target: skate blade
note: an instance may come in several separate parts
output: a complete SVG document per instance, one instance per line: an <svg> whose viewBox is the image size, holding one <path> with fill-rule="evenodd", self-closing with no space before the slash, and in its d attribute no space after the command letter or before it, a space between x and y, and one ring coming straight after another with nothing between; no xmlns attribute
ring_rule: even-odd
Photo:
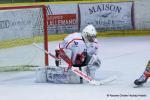
<svg viewBox="0 0 150 100"><path fill-rule="evenodd" d="M143 87L143 84L139 85L136 85L132 88L138 88Z"/></svg>

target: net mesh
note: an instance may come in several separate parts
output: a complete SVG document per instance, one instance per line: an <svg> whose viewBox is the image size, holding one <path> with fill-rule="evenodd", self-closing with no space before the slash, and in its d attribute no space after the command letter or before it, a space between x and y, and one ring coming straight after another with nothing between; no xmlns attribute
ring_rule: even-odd
<svg viewBox="0 0 150 100"><path fill-rule="evenodd" d="M9 8L4 10L0 8L0 67L9 66L22 66L26 65L29 66L29 65L33 66L40 65L44 65L44 53L32 45L32 43L37 43L40 45L38 46L44 47L44 25L43 12L42 7L38 7L34 8L30 7L26 7L22 8L16 8L18 9L12 8L14 9Z"/></svg>

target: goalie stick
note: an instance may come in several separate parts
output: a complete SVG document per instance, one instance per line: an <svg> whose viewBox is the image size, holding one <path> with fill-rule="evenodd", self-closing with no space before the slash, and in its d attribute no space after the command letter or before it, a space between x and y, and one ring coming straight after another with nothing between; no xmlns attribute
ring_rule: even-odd
<svg viewBox="0 0 150 100"><path fill-rule="evenodd" d="M95 80L84 73L77 68L73 67L72 68L72 63L71 59L67 56L63 50L64 49L60 49L60 53L61 51L60 56L61 58L68 63L69 66L67 67L70 69L77 75L81 77L85 80L89 82L90 84L95 85L103 85L116 79L116 76L111 77L103 80L97 81L99 80ZM39 46L35 43L33 43L34 46L40 49L46 53L50 56L57 60L59 59L51 53L45 50Z"/></svg>
<svg viewBox="0 0 150 100"><path fill-rule="evenodd" d="M50 56L57 60L60 60L58 58L49 52L45 50L35 43L33 43L33 45L41 50Z"/></svg>

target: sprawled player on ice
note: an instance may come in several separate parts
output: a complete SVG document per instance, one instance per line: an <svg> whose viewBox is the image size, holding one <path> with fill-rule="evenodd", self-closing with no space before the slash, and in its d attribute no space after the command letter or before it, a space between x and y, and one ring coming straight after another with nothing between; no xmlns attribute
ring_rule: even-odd
<svg viewBox="0 0 150 100"><path fill-rule="evenodd" d="M78 67L80 70L82 67L82 71L92 78L95 78L95 71L99 68L101 63L97 55L98 51L98 42L96 38L97 31L93 25L88 25L82 30L81 34L80 32L77 32L70 34L60 43L55 51L56 51L56 57L62 60L56 60L55 63L57 65L52 67L52 66L48 68L47 74L47 78L49 82L58 83L80 83L82 82L80 77L71 71L72 70L67 69L68 66L64 67L62 67L61 61L64 60L60 58L60 49L64 51L69 58L70 58L72 62L72 66L74 67ZM84 82L86 82L85 80Z"/></svg>

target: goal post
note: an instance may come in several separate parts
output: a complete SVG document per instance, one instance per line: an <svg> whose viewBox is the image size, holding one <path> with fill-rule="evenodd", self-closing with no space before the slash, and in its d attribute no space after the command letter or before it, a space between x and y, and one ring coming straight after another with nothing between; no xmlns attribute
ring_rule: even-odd
<svg viewBox="0 0 150 100"><path fill-rule="evenodd" d="M37 53L34 53L34 51L36 48L33 50L34 47L31 44L35 42L41 44L46 51L48 51L48 42L47 15L46 6L42 5L35 5L31 6L22 6L4 7L0 7L0 56L0 63L1 61L0 67L3 66L8 66L27 65L34 65L34 62L36 66L37 65L40 63L35 63L36 61L39 62L44 62L40 64L43 65L48 66L49 64L48 58L48 54L44 53L41 59L39 58L42 56L38 56L38 53L40 52L35 51ZM32 50L26 50L30 48L31 49L32 47ZM29 59L28 60L28 61L25 60ZM23 61L20 60L22 59ZM41 60L44 59L43 61Z"/></svg>

